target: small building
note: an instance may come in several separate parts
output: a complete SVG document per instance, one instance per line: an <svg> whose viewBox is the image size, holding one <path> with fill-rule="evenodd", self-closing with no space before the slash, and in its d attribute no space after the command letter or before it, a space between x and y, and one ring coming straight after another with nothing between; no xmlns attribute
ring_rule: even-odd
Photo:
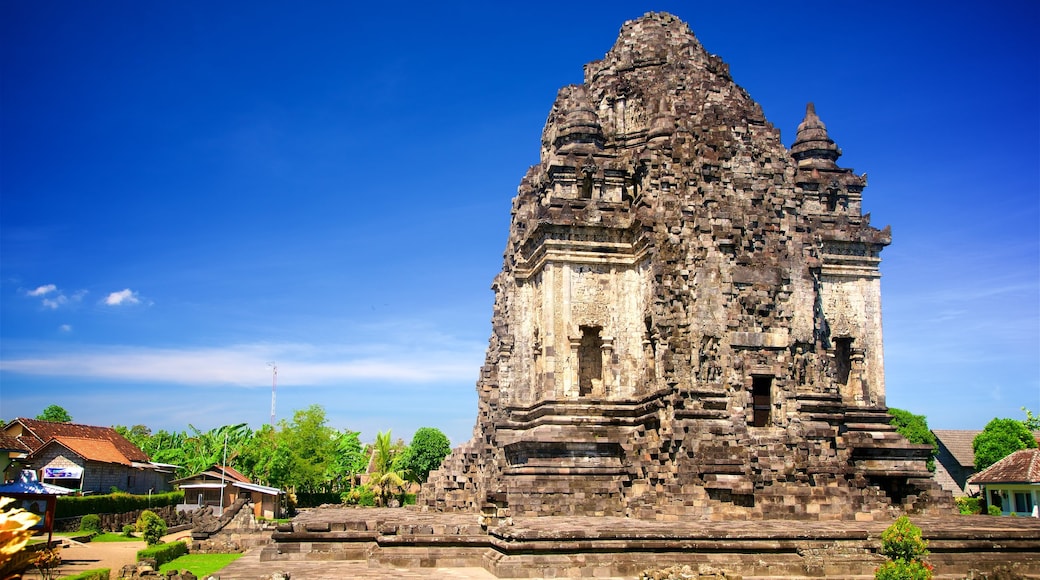
<svg viewBox="0 0 1040 580"><path fill-rule="evenodd" d="M938 443L935 477L937 482L956 497L973 496L979 494L979 488L968 483L971 476L975 474L973 443L974 438L983 431L979 430L931 430Z"/></svg>
<svg viewBox="0 0 1040 580"><path fill-rule="evenodd" d="M170 466L152 463L147 454L112 428L71 423L52 422L18 417L3 428L3 434L17 442L22 451L17 460L34 471L41 482L57 485L87 493L109 493L113 488L133 494L161 493L172 490L169 480L173 472Z"/></svg>
<svg viewBox="0 0 1040 580"><path fill-rule="evenodd" d="M32 529L48 534L47 542L50 543L56 509L56 499L58 495L70 495L74 490L54 485L39 482L34 471L28 470L23 470L17 480L0 485L0 497L8 497L14 499L22 509L38 516L40 520Z"/></svg>
<svg viewBox="0 0 1040 580"><path fill-rule="evenodd" d="M178 507L182 510L192 510L207 506L214 508L214 512L219 516L224 507L231 505L238 499L248 499L252 505L254 517L272 519L281 517L281 496L284 492L275 488L252 483L250 479L233 468L228 466L215 465L205 471L191 476L175 480L171 482L184 492L184 503Z"/></svg>
<svg viewBox="0 0 1040 580"><path fill-rule="evenodd" d="M25 448L14 438L0 431L0 484L8 483L16 479L16 470L11 468L14 466L20 472L20 466L27 454ZM9 470L13 472L9 476L8 472Z"/></svg>
<svg viewBox="0 0 1040 580"><path fill-rule="evenodd" d="M1017 451L992 465L971 478L970 483L981 486L988 504L1001 507L1003 515L1037 516L1040 503L1040 449L1033 448Z"/></svg>

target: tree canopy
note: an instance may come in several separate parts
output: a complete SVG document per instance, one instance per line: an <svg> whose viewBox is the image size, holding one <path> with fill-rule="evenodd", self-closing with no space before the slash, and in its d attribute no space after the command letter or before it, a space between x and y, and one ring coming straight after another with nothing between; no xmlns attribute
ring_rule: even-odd
<svg viewBox="0 0 1040 580"><path fill-rule="evenodd" d="M981 471L1014 452L1018 450L1037 447L1037 443L1032 433L1022 421L1008 418L995 418L987 424L982 432L974 438L972 445L975 459L975 470Z"/></svg>
<svg viewBox="0 0 1040 580"><path fill-rule="evenodd" d="M409 478L420 483L426 483L430 472L439 467L443 460L451 451L450 442L446 435L438 429L429 427L422 427L416 431L408 448L403 455L401 462L403 469L408 473Z"/></svg>
<svg viewBox="0 0 1040 580"><path fill-rule="evenodd" d="M72 417L63 407L52 404L44 409L42 413L36 416L37 420L57 422L67 423L72 422Z"/></svg>
<svg viewBox="0 0 1040 580"><path fill-rule="evenodd" d="M114 429L147 453L153 461L177 465L177 477L188 477L218 464L226 464L236 469L256 483L302 494L323 493L343 493L356 489L371 460L375 473L370 474L367 488L375 494L382 505L404 490L405 479L423 482L450 451L449 439L437 428L425 427L417 430L410 447L400 440L393 441L389 431L377 434L375 444L368 446L362 444L359 432L346 429L339 430L328 425L324 408L318 404L294 412L291 420L282 420L276 426L264 425L254 432L245 424L226 425L205 431L190 424L185 431L153 431L144 425L123 426L115 424Z"/></svg>
<svg viewBox="0 0 1040 580"><path fill-rule="evenodd" d="M896 408L889 408L889 412L893 418L890 424L912 444L926 444L932 446L932 455L927 462L928 470L935 471L934 457L938 451L938 444L936 438L927 425L927 418L923 415L917 415L905 410Z"/></svg>

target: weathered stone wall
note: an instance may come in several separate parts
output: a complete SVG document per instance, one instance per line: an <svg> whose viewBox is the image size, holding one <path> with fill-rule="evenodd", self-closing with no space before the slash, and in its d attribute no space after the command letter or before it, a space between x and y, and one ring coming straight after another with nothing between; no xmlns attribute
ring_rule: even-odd
<svg viewBox="0 0 1040 580"><path fill-rule="evenodd" d="M543 131L540 163L530 169L518 188L502 272L496 278L492 337L478 384L479 404L474 439L453 452L423 490L422 504L437 510L489 510L499 515L619 515L666 520L690 517L836 519L871 518L896 510L949 504L926 470L927 448L910 445L889 426L885 408L879 274L880 252L891 240L890 231L873 229L861 208L865 178L837 165L840 152L810 105L790 150L718 56L707 53L683 22L668 14L650 14L624 25L618 41L604 59L586 65L584 84L561 88Z"/></svg>

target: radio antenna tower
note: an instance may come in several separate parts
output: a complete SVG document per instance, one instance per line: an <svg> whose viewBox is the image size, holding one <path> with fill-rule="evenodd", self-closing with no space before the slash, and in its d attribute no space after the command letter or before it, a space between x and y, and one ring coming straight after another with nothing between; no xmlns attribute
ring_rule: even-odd
<svg viewBox="0 0 1040 580"><path fill-rule="evenodd" d="M268 366L272 368L272 388L271 407L270 424L272 428L274 428L275 422L276 397L277 375L278 368L275 362L269 362Z"/></svg>

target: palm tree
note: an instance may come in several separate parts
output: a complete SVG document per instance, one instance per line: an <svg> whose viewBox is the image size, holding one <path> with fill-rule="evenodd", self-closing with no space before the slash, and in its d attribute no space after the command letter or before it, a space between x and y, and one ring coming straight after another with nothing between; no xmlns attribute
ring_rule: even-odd
<svg viewBox="0 0 1040 580"><path fill-rule="evenodd" d="M402 489L405 484L405 474L397 465L397 459L400 453L400 447L392 443L390 430L384 433L377 433L373 449L372 463L373 467L371 472L369 485L379 500L379 505L385 507L390 497Z"/></svg>

